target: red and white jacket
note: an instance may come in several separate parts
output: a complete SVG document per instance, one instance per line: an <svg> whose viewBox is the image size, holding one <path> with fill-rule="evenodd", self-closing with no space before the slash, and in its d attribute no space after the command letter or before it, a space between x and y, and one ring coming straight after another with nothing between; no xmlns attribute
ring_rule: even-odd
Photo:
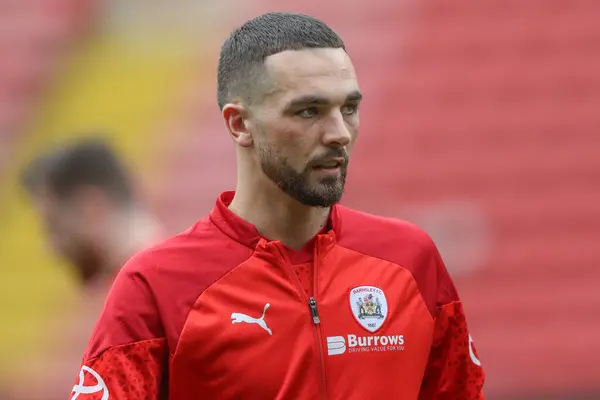
<svg viewBox="0 0 600 400"><path fill-rule="evenodd" d="M433 242L422 230L408 223L365 214L337 205L332 210L329 225L299 252L261 237L255 227L227 210L234 192L223 193L210 215L185 232L132 258L119 274L111 291L84 356L83 364L70 398L79 400L232 399L405 399L468 400L481 399L484 374L468 330L463 309L453 284Z"/></svg>

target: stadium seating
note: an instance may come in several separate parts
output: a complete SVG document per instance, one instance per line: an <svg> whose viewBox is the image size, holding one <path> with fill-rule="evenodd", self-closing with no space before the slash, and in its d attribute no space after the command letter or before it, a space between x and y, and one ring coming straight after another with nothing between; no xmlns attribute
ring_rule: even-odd
<svg viewBox="0 0 600 400"><path fill-rule="evenodd" d="M2 170L19 138L27 129L23 129L36 111L36 107L71 44L88 26L96 1L58 0L22 0L3 3L0 15L0 79L0 170Z"/></svg>

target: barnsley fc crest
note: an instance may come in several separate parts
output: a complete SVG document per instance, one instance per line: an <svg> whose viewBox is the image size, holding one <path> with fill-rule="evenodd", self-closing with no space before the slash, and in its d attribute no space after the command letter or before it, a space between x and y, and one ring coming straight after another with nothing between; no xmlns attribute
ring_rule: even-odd
<svg viewBox="0 0 600 400"><path fill-rule="evenodd" d="M349 296L350 306L354 316L358 323L370 332L375 332L380 329L387 317L388 313L388 304L384 292L380 289L374 286L361 286L351 289Z"/></svg>

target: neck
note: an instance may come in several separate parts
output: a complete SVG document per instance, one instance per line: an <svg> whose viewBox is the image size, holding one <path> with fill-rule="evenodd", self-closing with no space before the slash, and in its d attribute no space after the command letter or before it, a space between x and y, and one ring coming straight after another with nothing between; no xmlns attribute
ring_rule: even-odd
<svg viewBox="0 0 600 400"><path fill-rule="evenodd" d="M272 240L280 241L287 246L294 249L299 249L314 237L327 222L331 208L322 208L305 206L286 194L269 180L268 182L259 182L245 178L239 179L234 198L229 208L235 214L254 225L262 236Z"/></svg>
<svg viewBox="0 0 600 400"><path fill-rule="evenodd" d="M115 271L119 269L136 253L156 243L162 237L162 233L158 223L152 216L138 209L133 209L121 212L115 215L114 227L108 240L111 251L108 250L107 269L111 271Z"/></svg>

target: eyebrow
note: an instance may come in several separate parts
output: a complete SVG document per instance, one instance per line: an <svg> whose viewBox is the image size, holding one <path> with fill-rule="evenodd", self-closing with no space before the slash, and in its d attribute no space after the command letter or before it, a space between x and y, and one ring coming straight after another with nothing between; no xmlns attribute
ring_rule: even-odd
<svg viewBox="0 0 600 400"><path fill-rule="evenodd" d="M352 92L346 97L346 102L358 102L362 100L363 96L363 94L358 90L356 90Z"/></svg>
<svg viewBox="0 0 600 400"><path fill-rule="evenodd" d="M311 95L307 95L292 100L287 104L286 109L291 109L307 105L328 105L331 103L329 99L321 96ZM363 97L362 93L357 89L346 96L345 102L359 102Z"/></svg>

